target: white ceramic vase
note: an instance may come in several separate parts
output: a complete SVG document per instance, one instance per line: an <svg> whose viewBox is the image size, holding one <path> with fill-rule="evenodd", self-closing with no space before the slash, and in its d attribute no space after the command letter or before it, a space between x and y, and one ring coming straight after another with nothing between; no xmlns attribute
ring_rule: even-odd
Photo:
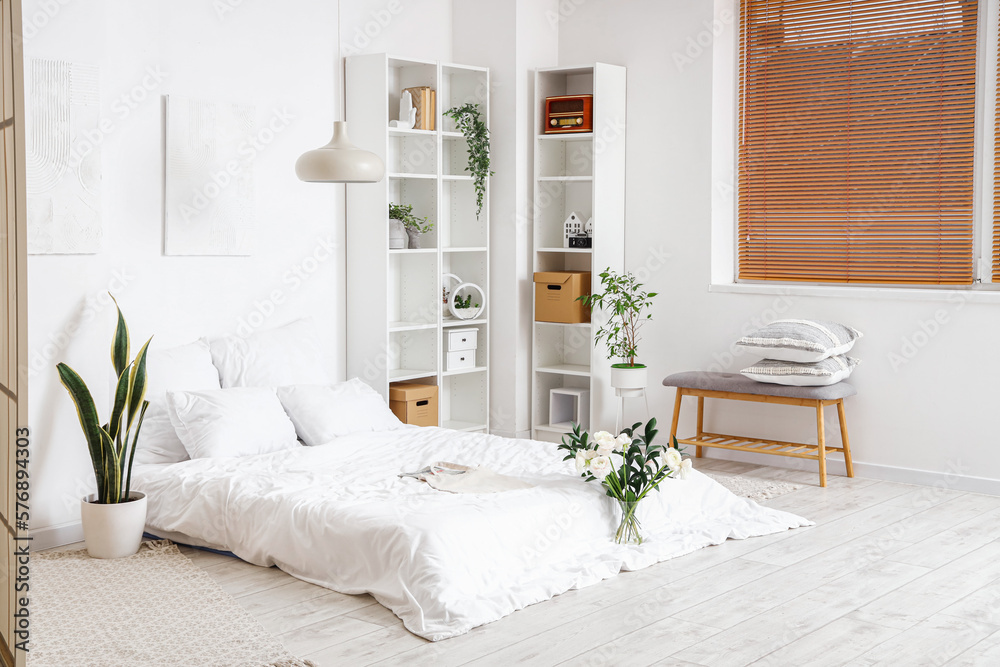
<svg viewBox="0 0 1000 667"><path fill-rule="evenodd" d="M397 219L389 219L389 249L407 249L408 235L404 223Z"/></svg>
<svg viewBox="0 0 1000 667"><path fill-rule="evenodd" d="M92 494L81 501L81 515L86 546L89 555L94 558L109 559L126 557L136 553L141 542L145 526L147 503L145 494L133 492L128 502L115 504L98 504L96 494Z"/></svg>
<svg viewBox="0 0 1000 667"><path fill-rule="evenodd" d="M647 385L647 367L643 366L631 367L624 367L626 368L612 366L611 371L611 386L617 389L644 389Z"/></svg>

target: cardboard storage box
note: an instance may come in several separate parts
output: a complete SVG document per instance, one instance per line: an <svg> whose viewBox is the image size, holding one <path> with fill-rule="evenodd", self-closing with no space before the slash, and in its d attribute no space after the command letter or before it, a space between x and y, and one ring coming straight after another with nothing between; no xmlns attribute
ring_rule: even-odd
<svg viewBox="0 0 1000 667"><path fill-rule="evenodd" d="M389 404L392 411L403 423L421 426L438 426L438 387L434 385L410 383L391 383L389 390Z"/></svg>
<svg viewBox="0 0 1000 667"><path fill-rule="evenodd" d="M535 293L535 321L563 323L589 323L591 319L590 308L576 298L591 294L591 273L574 271L551 271L534 273Z"/></svg>

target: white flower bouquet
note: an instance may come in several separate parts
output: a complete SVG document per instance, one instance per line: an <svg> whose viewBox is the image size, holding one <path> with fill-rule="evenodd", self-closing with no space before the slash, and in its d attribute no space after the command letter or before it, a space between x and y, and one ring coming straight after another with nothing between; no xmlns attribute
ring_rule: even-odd
<svg viewBox="0 0 1000 667"><path fill-rule="evenodd" d="M606 495L617 500L622 512L622 519L615 536L618 543L641 544L640 524L636 515L638 504L650 491L657 489L662 481L668 478L684 479L692 468L691 460L683 458L677 446L676 438L666 447L652 442L657 432L655 418L649 420L643 429L641 421L623 430L617 437L606 431L597 432L592 436L575 424L572 433L565 434L558 448L569 452L563 460L574 460L577 470L586 481L599 480L606 489Z"/></svg>

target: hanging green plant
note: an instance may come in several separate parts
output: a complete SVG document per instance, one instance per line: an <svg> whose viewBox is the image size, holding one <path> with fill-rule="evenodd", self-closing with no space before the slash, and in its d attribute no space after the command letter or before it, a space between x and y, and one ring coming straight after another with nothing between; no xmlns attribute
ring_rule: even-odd
<svg viewBox="0 0 1000 667"><path fill-rule="evenodd" d="M461 106L449 109L442 114L453 119L467 141L469 154L467 170L473 175L476 193L477 209L477 220L482 210L486 188L486 179L494 173L490 169L490 144L489 131L482 119L479 105L472 103L467 103Z"/></svg>

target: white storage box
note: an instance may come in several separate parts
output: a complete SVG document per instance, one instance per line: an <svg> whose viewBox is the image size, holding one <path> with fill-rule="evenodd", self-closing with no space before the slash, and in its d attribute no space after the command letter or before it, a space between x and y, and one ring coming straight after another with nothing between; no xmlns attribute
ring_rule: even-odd
<svg viewBox="0 0 1000 667"><path fill-rule="evenodd" d="M450 371L473 368L475 367L476 359L476 350L460 350L458 351L448 351L447 358L446 370Z"/></svg>
<svg viewBox="0 0 1000 667"><path fill-rule="evenodd" d="M447 340L447 351L473 350L477 349L478 330L475 328L469 328L465 329L456 329L448 331Z"/></svg>
<svg viewBox="0 0 1000 667"><path fill-rule="evenodd" d="M568 432L571 423L579 424L584 429L589 429L590 413L590 393L589 389L563 387L550 389L550 425L565 425Z"/></svg>

